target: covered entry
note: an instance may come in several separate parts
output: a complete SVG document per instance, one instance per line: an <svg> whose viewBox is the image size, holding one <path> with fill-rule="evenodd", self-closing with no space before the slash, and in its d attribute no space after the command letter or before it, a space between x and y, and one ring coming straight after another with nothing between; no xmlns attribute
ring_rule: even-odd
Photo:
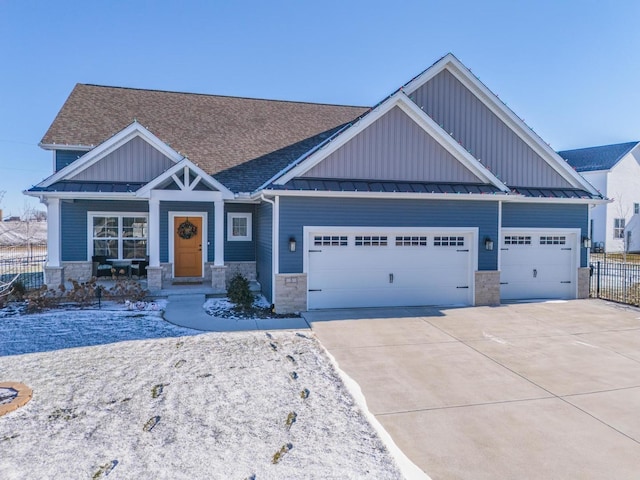
<svg viewBox="0 0 640 480"><path fill-rule="evenodd" d="M308 309L331 308L473 304L473 276L477 263L475 244L476 233L471 229L372 228L342 227L315 229L305 227L306 251L305 270L308 274Z"/></svg>

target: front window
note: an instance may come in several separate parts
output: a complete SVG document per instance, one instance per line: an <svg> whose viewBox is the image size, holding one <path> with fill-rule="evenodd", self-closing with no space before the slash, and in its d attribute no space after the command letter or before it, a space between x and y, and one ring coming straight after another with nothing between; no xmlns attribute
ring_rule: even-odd
<svg viewBox="0 0 640 480"><path fill-rule="evenodd" d="M105 256L110 259L145 259L147 252L147 217L134 214L91 214L92 234L92 255L98 255Z"/></svg>
<svg viewBox="0 0 640 480"><path fill-rule="evenodd" d="M228 213L227 218L227 240L232 241L250 241L252 238L252 213Z"/></svg>
<svg viewBox="0 0 640 480"><path fill-rule="evenodd" d="M625 219L623 218L615 218L614 221L614 238L619 239L624 239Z"/></svg>

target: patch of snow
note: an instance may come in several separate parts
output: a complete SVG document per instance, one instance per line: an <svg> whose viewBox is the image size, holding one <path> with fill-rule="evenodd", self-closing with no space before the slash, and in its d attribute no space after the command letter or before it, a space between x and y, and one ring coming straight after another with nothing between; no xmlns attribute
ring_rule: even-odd
<svg viewBox="0 0 640 480"><path fill-rule="evenodd" d="M114 310L51 311L40 314L0 318L0 379L22 382L33 389L33 399L25 406L4 416L0 424L0 471L5 478L176 478L265 479L296 478L341 479L402 479L398 466L366 418L366 411L354 401L323 349L313 335L287 332L198 333L163 322L158 311L129 311L118 305Z"/></svg>

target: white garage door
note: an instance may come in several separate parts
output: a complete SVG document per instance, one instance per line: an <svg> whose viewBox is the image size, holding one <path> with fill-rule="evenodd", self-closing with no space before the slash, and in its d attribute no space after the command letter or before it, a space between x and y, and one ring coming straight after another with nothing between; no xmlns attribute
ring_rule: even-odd
<svg viewBox="0 0 640 480"><path fill-rule="evenodd" d="M473 244L474 233L467 231L399 231L395 229L378 229L371 231L310 231L307 240L308 305L310 309L364 307L472 304L472 276L476 266Z"/></svg>
<svg viewBox="0 0 640 480"><path fill-rule="evenodd" d="M500 279L502 300L527 299L564 299L576 297L576 285L579 248L577 241L577 234L572 232L560 231L515 230L503 229L501 252L501 269Z"/></svg>

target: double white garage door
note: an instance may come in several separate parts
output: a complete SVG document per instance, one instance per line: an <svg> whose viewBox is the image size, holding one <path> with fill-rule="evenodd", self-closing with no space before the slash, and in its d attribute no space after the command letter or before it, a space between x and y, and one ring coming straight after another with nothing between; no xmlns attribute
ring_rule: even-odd
<svg viewBox="0 0 640 480"><path fill-rule="evenodd" d="M308 309L397 306L442 305L472 305L474 301L474 277L477 267L478 229L411 229L383 228L369 229L341 227L322 229L306 227L306 246L305 271L308 275ZM576 273L579 262L576 232L551 230L545 231L504 229L500 243L501 300L543 298L576 298Z"/></svg>
<svg viewBox="0 0 640 480"><path fill-rule="evenodd" d="M369 231L343 229L328 231L312 231L307 233L308 309L331 308L468 304L472 303L473 279L476 263L474 232L467 230L415 230L377 229Z"/></svg>

